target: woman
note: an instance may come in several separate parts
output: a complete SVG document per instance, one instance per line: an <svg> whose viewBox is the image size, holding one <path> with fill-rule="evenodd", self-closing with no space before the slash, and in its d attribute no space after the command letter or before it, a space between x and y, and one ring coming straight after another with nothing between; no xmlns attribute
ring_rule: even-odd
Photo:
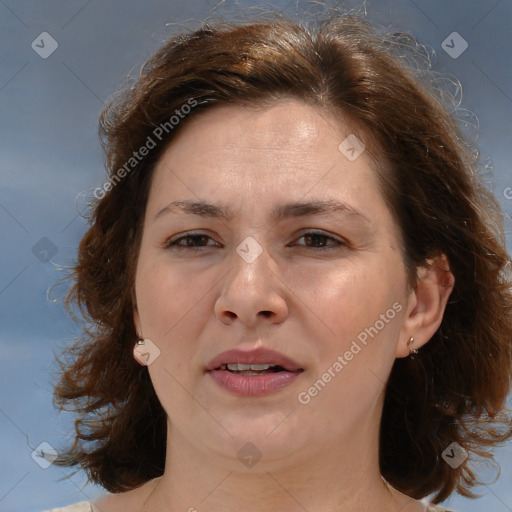
<svg viewBox="0 0 512 512"><path fill-rule="evenodd" d="M111 492L97 503L80 504L79 509L103 511L247 510L415 512L441 510L434 505L456 491L468 496L477 480L472 468L478 457L489 457L488 448L511 437L504 407L512 370L512 300L499 209L475 177L476 168L454 123L434 93L394 55L399 39L377 35L362 19L341 15L311 31L286 20L204 29L172 39L147 62L136 85L114 98L102 114L101 125L108 156L109 180L94 192L98 200L90 228L82 240L69 303L79 305L89 323L82 340L71 350L56 392L57 404L78 413L75 444L58 463L85 468L92 480Z"/></svg>

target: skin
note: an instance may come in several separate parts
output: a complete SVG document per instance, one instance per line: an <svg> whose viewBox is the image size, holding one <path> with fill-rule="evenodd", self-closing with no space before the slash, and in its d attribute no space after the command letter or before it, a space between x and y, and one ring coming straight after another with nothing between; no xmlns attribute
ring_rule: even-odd
<svg viewBox="0 0 512 512"><path fill-rule="evenodd" d="M411 336L418 349L437 331L454 280L442 257L433 269L418 269L418 283L412 286L407 281L398 228L384 201L367 150L350 162L337 147L352 132L364 141L364 133L322 111L295 100L281 100L270 106L249 109L236 106L217 106L189 120L163 154L156 167L148 201L136 277L135 325L141 337L151 339L161 354L147 367L157 394L169 418L166 468L163 477L130 492L105 497L97 506L104 512L126 510L225 512L275 510L323 512L368 510L412 512L423 510L425 506L390 487L381 478L378 463L378 441L384 389L395 358L409 356ZM217 354L237 346L274 348L300 363L304 371L292 385L265 397L237 397L220 388L205 371L206 364ZM308 404L301 404L297 398L330 368L364 329L374 325L396 303L402 308ZM317 213L274 221L270 216L273 207L291 202L337 200L351 209L326 215ZM163 209L173 201L205 201L231 208L232 219L212 218ZM235 250L248 235L254 237L263 251L252 263L245 262ZM247 442L253 443L263 456L249 469L236 456ZM193 230L210 238L181 240L179 247L167 244ZM326 236L303 236L314 231Z"/></svg>

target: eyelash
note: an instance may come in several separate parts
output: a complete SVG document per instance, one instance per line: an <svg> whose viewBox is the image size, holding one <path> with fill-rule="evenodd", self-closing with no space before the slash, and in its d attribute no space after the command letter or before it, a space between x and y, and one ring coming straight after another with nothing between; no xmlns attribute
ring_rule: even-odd
<svg viewBox="0 0 512 512"><path fill-rule="evenodd" d="M193 246L178 244L181 241L198 237L205 237L210 240L214 240L209 236L200 232L191 232L180 236L180 237L174 239L170 239L165 242L164 247L173 250L186 250L197 251L207 247L211 247L213 245ZM315 231L308 231L299 237L299 239L306 237L317 236L335 243L334 245L316 247L303 245L304 248L315 249L320 251L327 250L346 245L344 242L324 233Z"/></svg>

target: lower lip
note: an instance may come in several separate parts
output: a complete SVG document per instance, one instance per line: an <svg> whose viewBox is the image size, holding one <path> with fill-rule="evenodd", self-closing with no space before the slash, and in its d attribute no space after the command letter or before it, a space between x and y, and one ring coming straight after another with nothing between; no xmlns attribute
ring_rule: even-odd
<svg viewBox="0 0 512 512"><path fill-rule="evenodd" d="M284 371L259 375L245 375L232 373L226 370L213 370L208 372L213 380L221 387L239 396L258 396L270 394L292 384L301 372L298 371L294 372Z"/></svg>

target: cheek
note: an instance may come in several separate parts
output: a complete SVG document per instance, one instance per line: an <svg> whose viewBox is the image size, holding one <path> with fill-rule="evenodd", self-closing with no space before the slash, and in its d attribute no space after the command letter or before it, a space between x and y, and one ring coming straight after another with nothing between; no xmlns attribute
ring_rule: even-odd
<svg viewBox="0 0 512 512"><path fill-rule="evenodd" d="M211 287L208 283L204 274L185 273L171 266L164 258L160 260L155 258L150 263L149 259L140 258L136 284L137 303L145 335L165 340L170 337L174 338L185 329L196 323L190 320L203 316L205 306L208 301L208 291Z"/></svg>
<svg viewBox="0 0 512 512"><path fill-rule="evenodd" d="M398 261L396 266L391 265L384 271L382 261L371 263L365 262L361 264L343 261L328 272L323 271L303 273L294 277L292 289L296 290L300 300L298 306L310 320L310 325L316 328L315 332L318 337L330 340L330 344L335 340L334 347L341 348L367 329L378 323L377 327L382 328L380 317L384 314L385 329L378 329L389 333L392 324L395 333L399 324L397 309L403 309L398 306L392 307L396 302L401 303L404 299L405 281Z"/></svg>
<svg viewBox="0 0 512 512"><path fill-rule="evenodd" d="M383 390L395 358L396 345L402 324L405 298L397 276L384 276L382 270L377 272L337 274L337 278L322 290L316 289L313 281L310 285L309 294L320 319L313 320L308 333L314 340L318 358L312 376L302 391L312 400L313 405L309 411L332 411L343 428L349 428L349 417L360 417L373 408Z"/></svg>
<svg viewBox="0 0 512 512"><path fill-rule="evenodd" d="M193 342L198 339L208 315L207 307L212 308L207 294L211 287L204 285L204 281L170 267L169 263L164 260L146 258L141 254L136 281L137 304L144 336L152 340L160 351L159 357L150 365L149 371L153 385L161 402L169 412L179 410L187 406L187 394L183 392L182 384L188 381L193 363L197 355L197 344Z"/></svg>

